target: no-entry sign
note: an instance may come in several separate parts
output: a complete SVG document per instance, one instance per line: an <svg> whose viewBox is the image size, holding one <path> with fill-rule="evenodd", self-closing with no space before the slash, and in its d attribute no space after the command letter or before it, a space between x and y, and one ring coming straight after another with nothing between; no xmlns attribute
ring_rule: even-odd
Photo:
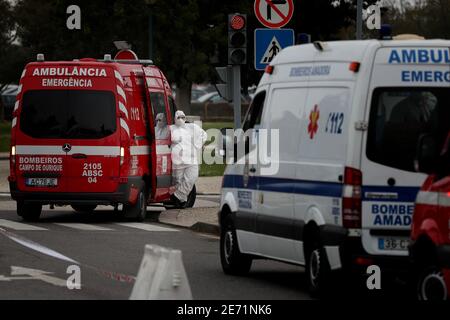
<svg viewBox="0 0 450 320"><path fill-rule="evenodd" d="M293 0L256 0L254 7L256 16L263 25L268 28L281 28L288 24L292 18L294 13L294 5Z"/></svg>

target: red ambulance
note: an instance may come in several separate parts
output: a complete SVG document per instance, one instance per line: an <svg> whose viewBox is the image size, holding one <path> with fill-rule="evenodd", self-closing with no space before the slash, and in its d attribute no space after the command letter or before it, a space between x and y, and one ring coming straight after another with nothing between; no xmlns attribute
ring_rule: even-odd
<svg viewBox="0 0 450 320"><path fill-rule="evenodd" d="M430 174L421 189L417 197L412 226L412 243L409 249L416 283L417 295L420 300L449 300L450 280L450 148L450 136L444 144L439 143L433 136L426 136L421 139L418 149L418 170ZM439 145L444 145L444 151L440 151Z"/></svg>
<svg viewBox="0 0 450 320"><path fill-rule="evenodd" d="M27 65L21 77L18 97L13 114L9 181L12 198L17 201L17 213L26 220L35 220L40 217L43 205L59 206L70 205L77 211L92 211L99 205L123 206L125 217L142 221L145 217L147 204L168 201L175 190L172 179L170 128L176 109L171 88L164 74L150 61L139 60L132 50L121 50L113 60L109 54L103 60L83 59L66 62L46 62L43 55L38 55L38 61Z"/></svg>

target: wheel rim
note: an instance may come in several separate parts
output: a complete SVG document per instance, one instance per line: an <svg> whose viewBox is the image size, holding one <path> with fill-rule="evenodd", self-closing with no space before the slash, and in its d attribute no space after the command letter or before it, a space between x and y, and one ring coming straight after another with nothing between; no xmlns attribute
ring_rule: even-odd
<svg viewBox="0 0 450 320"><path fill-rule="evenodd" d="M227 264L230 264L230 262L233 250L234 242L233 234L232 231L227 231L225 235L224 244L224 253L225 259Z"/></svg>
<svg viewBox="0 0 450 320"><path fill-rule="evenodd" d="M427 301L439 301L446 300L448 295L447 289L443 275L440 271L435 271L426 275L421 283L420 288L420 298Z"/></svg>
<svg viewBox="0 0 450 320"><path fill-rule="evenodd" d="M318 280L320 276L320 254L318 249L317 249L313 251L312 251L310 256L309 265L309 275L311 283L313 287L317 287L318 285Z"/></svg>

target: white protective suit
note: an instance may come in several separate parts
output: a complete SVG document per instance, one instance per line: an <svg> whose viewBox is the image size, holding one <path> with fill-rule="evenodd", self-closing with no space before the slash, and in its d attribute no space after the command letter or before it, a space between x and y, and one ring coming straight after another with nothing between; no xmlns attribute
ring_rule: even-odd
<svg viewBox="0 0 450 320"><path fill-rule="evenodd" d="M169 138L169 127L168 127L166 119L165 114L161 113L156 116L155 123L156 123L155 132L155 138L158 140L165 140Z"/></svg>
<svg viewBox="0 0 450 320"><path fill-rule="evenodd" d="M172 150L172 156L173 174L176 184L176 190L175 197L179 199L182 202L186 202L199 176L199 156L201 156L202 148L207 140L207 134L201 127L195 124L186 124L184 111L176 111L175 120L176 125L171 126Z"/></svg>

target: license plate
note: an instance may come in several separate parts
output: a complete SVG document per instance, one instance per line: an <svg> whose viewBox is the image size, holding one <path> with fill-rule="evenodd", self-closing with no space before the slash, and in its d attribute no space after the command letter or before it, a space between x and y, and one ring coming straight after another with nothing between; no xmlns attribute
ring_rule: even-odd
<svg viewBox="0 0 450 320"><path fill-rule="evenodd" d="M406 238L380 238L379 241L379 248L380 250L391 251L407 251L410 243L410 240Z"/></svg>
<svg viewBox="0 0 450 320"><path fill-rule="evenodd" d="M58 179L54 178L28 178L26 181L26 186L31 187L57 187L58 185Z"/></svg>

